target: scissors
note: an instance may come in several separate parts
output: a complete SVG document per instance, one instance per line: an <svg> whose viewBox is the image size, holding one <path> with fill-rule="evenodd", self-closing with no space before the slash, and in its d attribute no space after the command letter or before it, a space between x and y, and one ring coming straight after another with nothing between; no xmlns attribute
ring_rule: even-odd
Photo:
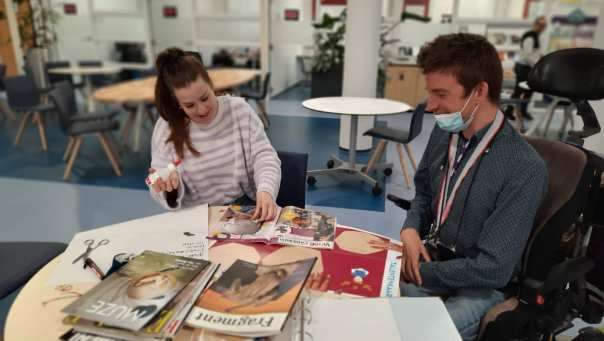
<svg viewBox="0 0 604 341"><path fill-rule="evenodd" d="M73 260L72 264L74 264L80 260L82 260L89 257L90 253L94 250L101 246L105 245L109 243L109 239L104 239L100 240L93 248L93 245L95 241L94 239L88 239L84 241L84 243L87 247L86 249L80 256Z"/></svg>

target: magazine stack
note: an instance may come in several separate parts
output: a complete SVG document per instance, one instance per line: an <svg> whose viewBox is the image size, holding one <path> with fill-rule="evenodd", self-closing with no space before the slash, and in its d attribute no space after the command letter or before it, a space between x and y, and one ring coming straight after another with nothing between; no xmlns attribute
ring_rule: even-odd
<svg viewBox="0 0 604 341"><path fill-rule="evenodd" d="M145 251L62 310L69 315L62 322L72 326L72 330L63 336L64 340L171 340L181 328L185 319L195 302L212 278L219 266L208 261L148 251Z"/></svg>

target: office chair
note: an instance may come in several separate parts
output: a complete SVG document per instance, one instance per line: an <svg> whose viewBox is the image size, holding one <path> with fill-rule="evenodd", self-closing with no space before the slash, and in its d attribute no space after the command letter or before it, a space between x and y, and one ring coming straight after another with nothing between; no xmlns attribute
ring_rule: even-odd
<svg viewBox="0 0 604 341"><path fill-rule="evenodd" d="M387 177L392 174L392 163L376 164L382 157L389 141L395 142L402 170L407 188L410 189L411 177L408 172L404 160L404 154L402 146L404 146L405 150L410 161L414 172L417 170L417 164L412 152L411 148L408 144L421 133L423 122L423 116L425 112L426 103L421 103L416 106L413 112L409 126L403 129L397 129L385 127L374 127L362 134L380 139L379 143L370 158L370 160L364 171L367 175L376 168L382 170Z"/></svg>
<svg viewBox="0 0 604 341"><path fill-rule="evenodd" d="M67 245L62 243L46 242L0 242L0 269L3 269L0 273L0 299L2 299L10 294L23 285L45 265L51 260L61 253L66 249Z"/></svg>
<svg viewBox="0 0 604 341"><path fill-rule="evenodd" d="M529 76L529 86L539 92L570 99L585 123L581 131L569 131L568 144L536 139L528 140L546 161L550 175L548 193L537 214L533 231L523 255L521 273L508 288L512 297L491 309L483 319L481 340L508 340L513 339L550 340L564 330L572 326L572 319L579 317L588 323L600 323L604 312L603 298L591 289L587 279L592 272L594 261L587 252L591 241L593 219L601 209L603 200L599 197L602 172L604 168L604 158L582 148L584 138L600 132L600 127L594 112L587 100L601 100L604 96L604 50L578 48L558 51L545 56L536 64ZM587 335L581 335L576 339L587 339ZM595 335L595 339L602 339L602 335Z"/></svg>
<svg viewBox="0 0 604 341"><path fill-rule="evenodd" d="M260 92L252 91L247 89L241 90L241 96L247 100L254 100L257 105L259 110L258 114L266 130L269 127L270 123L266 109L266 98L268 94L270 83L270 71L265 76L262 83Z"/></svg>
<svg viewBox="0 0 604 341"><path fill-rule="evenodd" d="M50 97L55 104L59 113L59 120L60 126L64 133L69 136L69 141L64 154L64 160L69 159L64 174L63 179L68 181L76 158L83 140L84 135L95 133L100 141L101 145L111 164L114 171L118 176L122 175L118 157L111 145L107 134L119 127L119 122L113 118L118 112L77 114L78 113L73 89L68 82L64 81L55 85L55 87L50 93Z"/></svg>
<svg viewBox="0 0 604 341"><path fill-rule="evenodd" d="M276 201L277 205L282 207L289 206L294 206L302 208L305 208L306 177L308 154L304 153L298 153L281 151L277 151L278 156L281 161L281 178L280 189Z"/></svg>
<svg viewBox="0 0 604 341"><path fill-rule="evenodd" d="M36 86L32 78L26 75L20 76L8 77L4 79L8 101L10 108L15 111L23 114L14 143L15 147L20 143L23 133L29 121L32 116L32 122L38 126L38 130L40 137L42 148L45 152L48 148L44 123L44 115L55 109L54 105L42 102L42 95Z"/></svg>

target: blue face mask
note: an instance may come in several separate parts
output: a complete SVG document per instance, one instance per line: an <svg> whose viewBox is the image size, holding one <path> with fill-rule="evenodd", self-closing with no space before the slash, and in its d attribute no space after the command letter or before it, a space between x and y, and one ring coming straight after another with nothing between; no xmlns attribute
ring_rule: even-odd
<svg viewBox="0 0 604 341"><path fill-rule="evenodd" d="M448 132L453 133L457 133L462 131L468 128L472 121L476 110L478 106L477 104L474 109L473 109L469 119L464 122L462 115L463 110L464 110L469 102L470 98L473 96L474 91L468 98L461 109L459 111L451 113L434 115L436 122L440 128Z"/></svg>

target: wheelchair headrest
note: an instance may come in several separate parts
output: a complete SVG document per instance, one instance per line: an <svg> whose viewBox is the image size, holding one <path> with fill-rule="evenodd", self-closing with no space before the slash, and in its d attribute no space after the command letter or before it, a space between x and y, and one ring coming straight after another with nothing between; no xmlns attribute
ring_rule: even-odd
<svg viewBox="0 0 604 341"><path fill-rule="evenodd" d="M556 51L544 56L538 61L529 74L528 81L529 87L533 90L543 93L572 99L573 100L598 100L604 98L604 50L589 48L574 48Z"/></svg>

